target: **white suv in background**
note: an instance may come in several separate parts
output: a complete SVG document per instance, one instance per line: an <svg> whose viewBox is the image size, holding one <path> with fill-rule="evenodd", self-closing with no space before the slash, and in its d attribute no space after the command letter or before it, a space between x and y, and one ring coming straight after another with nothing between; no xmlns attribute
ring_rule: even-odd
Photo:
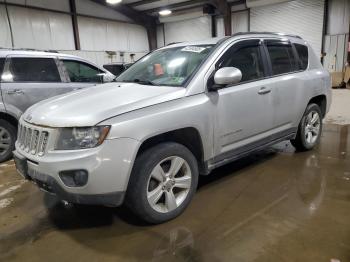
<svg viewBox="0 0 350 262"><path fill-rule="evenodd" d="M284 140L290 140L298 150L310 150L319 142L322 130L322 120L329 109L331 101L331 86L330 75L323 67L309 45L301 37L269 33L246 33L222 39L212 39L207 41L173 44L157 50L142 58L117 78L117 82L106 84L101 88L92 88L67 94L38 103L27 110L20 120L18 140L16 144L15 160L18 171L26 178L33 181L41 188L73 203L117 206L124 203L140 218L151 223L160 223L176 217L188 206L196 190L199 174L208 175L213 169L253 152Z"/></svg>
<svg viewBox="0 0 350 262"><path fill-rule="evenodd" d="M0 87L1 91L0 108L0 162L7 160L12 156L17 133L18 120L24 111L32 105L42 100L71 91L95 85L113 81L115 77L108 71L94 64L76 56L58 53L38 51L16 50L0 49Z"/></svg>

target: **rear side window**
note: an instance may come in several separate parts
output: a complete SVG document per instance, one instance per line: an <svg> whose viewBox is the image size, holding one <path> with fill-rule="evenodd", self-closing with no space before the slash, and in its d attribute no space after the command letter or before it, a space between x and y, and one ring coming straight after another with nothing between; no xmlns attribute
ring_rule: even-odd
<svg viewBox="0 0 350 262"><path fill-rule="evenodd" d="M83 82L102 83L103 81L103 71L102 71L95 67L86 63L78 61L72 60L62 60L64 65L65 66L69 76L71 82Z"/></svg>
<svg viewBox="0 0 350 262"><path fill-rule="evenodd" d="M263 78L264 76L264 69L261 56L260 49L260 40L249 40L240 42L231 47L221 58L216 66L217 69L224 67L234 67L239 69L242 73L242 78L241 82L251 81Z"/></svg>
<svg viewBox="0 0 350 262"><path fill-rule="evenodd" d="M5 58L0 58L0 74L1 76L3 71L5 60Z"/></svg>
<svg viewBox="0 0 350 262"><path fill-rule="evenodd" d="M11 80L14 82L61 82L60 76L54 59L50 58L11 58L10 67L9 67L11 75Z"/></svg>
<svg viewBox="0 0 350 262"><path fill-rule="evenodd" d="M277 41L266 41L266 44L270 58L271 62L272 70L273 75L277 75L289 73L295 71L299 70L298 69L297 61L294 55L292 46L289 42Z"/></svg>
<svg viewBox="0 0 350 262"><path fill-rule="evenodd" d="M299 69L303 70L306 70L308 66L308 47L304 45L298 44L294 44L295 47L297 51L299 58L300 66L302 67Z"/></svg>

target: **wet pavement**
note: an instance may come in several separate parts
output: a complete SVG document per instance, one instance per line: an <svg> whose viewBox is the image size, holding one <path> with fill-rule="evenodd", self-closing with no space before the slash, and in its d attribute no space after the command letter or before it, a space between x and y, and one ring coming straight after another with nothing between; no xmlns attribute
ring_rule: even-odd
<svg viewBox="0 0 350 262"><path fill-rule="evenodd" d="M178 218L165 224L154 226L144 225L136 220L123 208L91 207L76 207L64 204L53 197L42 192L29 182L24 182L16 172L12 161L0 165L0 261L167 261L320 261L345 262L350 261L350 130L349 126L327 125L324 129L322 140L318 148L310 152L296 153L289 142L284 142L214 171L212 175L200 178L198 191L188 209Z"/></svg>

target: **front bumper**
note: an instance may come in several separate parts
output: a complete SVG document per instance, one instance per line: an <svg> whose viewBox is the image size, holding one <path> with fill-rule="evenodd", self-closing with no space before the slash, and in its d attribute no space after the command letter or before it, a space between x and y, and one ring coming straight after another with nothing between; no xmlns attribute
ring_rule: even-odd
<svg viewBox="0 0 350 262"><path fill-rule="evenodd" d="M117 206L122 204L127 187L132 167L139 143L137 140L126 138L105 140L103 144L96 148L80 150L49 151L43 156L32 155L22 150L16 145L15 158L23 159L26 164L26 169L25 178L34 182L42 189L51 193L55 194L60 198L69 202L83 204ZM74 170L83 169L88 172L88 180L85 186L79 187L70 187L64 184L59 175L60 171Z"/></svg>

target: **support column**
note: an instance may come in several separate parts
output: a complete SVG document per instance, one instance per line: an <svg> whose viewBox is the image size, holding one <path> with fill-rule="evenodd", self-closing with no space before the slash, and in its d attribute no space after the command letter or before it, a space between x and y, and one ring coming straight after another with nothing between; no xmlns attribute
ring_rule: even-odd
<svg viewBox="0 0 350 262"><path fill-rule="evenodd" d="M225 36L231 36L232 34L232 26L231 22L232 24L231 10L229 9L225 15L224 13L224 22ZM230 6L226 7L229 8L229 7Z"/></svg>
<svg viewBox="0 0 350 262"><path fill-rule="evenodd" d="M148 37L149 47L150 51L152 51L156 49L157 49L157 30L156 25L151 26L153 27L148 27L147 29L147 33Z"/></svg>
<svg viewBox="0 0 350 262"><path fill-rule="evenodd" d="M212 2L214 5L223 16L224 22L224 28L225 36L229 36L232 35L231 14L231 7L226 0L212 0Z"/></svg>
<svg viewBox="0 0 350 262"><path fill-rule="evenodd" d="M80 41L78 25L77 17L76 6L75 0L69 0L70 6L70 10L72 14L71 13L72 21L73 30L74 38L75 48L76 50L80 50L81 49L80 45Z"/></svg>

